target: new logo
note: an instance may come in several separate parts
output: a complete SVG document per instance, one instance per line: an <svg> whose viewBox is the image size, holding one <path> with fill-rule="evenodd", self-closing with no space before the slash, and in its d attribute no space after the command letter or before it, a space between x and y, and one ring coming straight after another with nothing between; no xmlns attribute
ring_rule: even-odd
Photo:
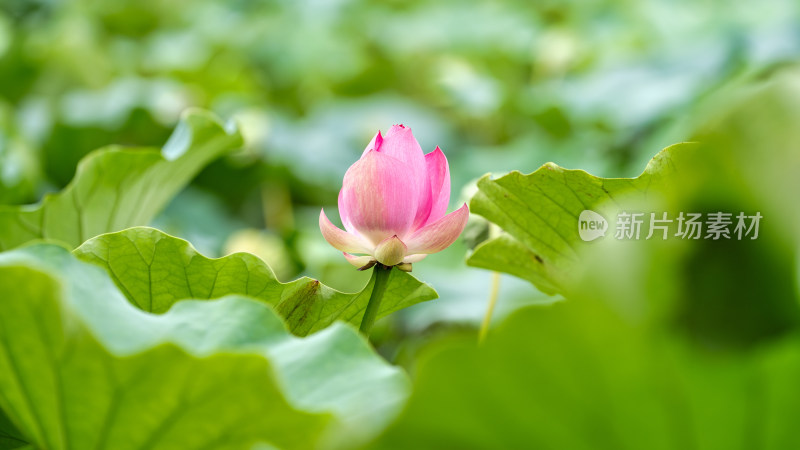
<svg viewBox="0 0 800 450"><path fill-rule="evenodd" d="M591 210L584 210L579 214L578 229L580 237L583 241L592 241L605 235L608 228L608 223L604 217L597 213Z"/></svg>

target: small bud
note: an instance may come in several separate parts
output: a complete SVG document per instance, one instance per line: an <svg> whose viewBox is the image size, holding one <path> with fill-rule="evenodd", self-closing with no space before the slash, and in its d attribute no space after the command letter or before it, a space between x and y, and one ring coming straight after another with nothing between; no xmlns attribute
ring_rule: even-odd
<svg viewBox="0 0 800 450"><path fill-rule="evenodd" d="M375 259L382 264L390 267L401 263L407 252L407 247L396 235L386 239L379 243L375 250Z"/></svg>

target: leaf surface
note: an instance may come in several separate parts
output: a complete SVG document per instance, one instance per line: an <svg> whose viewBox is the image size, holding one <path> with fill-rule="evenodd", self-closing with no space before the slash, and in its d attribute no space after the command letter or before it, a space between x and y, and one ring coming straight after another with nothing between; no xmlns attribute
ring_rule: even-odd
<svg viewBox="0 0 800 450"><path fill-rule="evenodd" d="M250 253L238 253L215 259L210 259L200 254L186 241L173 237L153 228L138 227L119 232L101 235L86 242L74 251L79 258L105 268L119 288L133 304L146 311L160 313L167 311L176 301L187 298L210 299L234 294L252 297L270 304L286 322L293 333L304 336L327 327L337 320L359 325L371 293L373 280L359 293L344 293L325 286L317 280L304 277L288 283L279 282L268 265ZM390 276L388 288L381 304L379 318L411 305L438 297L433 288L402 271L393 270Z"/></svg>
<svg viewBox="0 0 800 450"><path fill-rule="evenodd" d="M481 243L467 261L468 265L508 273L530 281L545 293L564 293L573 280L582 250L593 243L581 241L578 231L578 219L582 211L611 212L610 206L633 197L645 198L651 190L667 188L663 180L674 171L673 155L688 151L694 144L677 144L663 150L653 158L638 178L599 178L580 170L568 170L549 162L533 173L525 175L515 171L495 180L488 175L478 181L478 191L470 201L470 211L485 217L508 233ZM607 220L611 219L610 214L604 214Z"/></svg>
<svg viewBox="0 0 800 450"><path fill-rule="evenodd" d="M241 145L242 139L237 131L229 131L210 113L200 110L189 110L183 116L171 137L162 149L146 148L127 148L112 146L97 150L84 158L79 164L74 179L60 192L48 195L37 205L16 206L0 205L0 250L6 250L36 239L58 240L74 248L89 238L107 232L119 230L136 225L147 225L160 210L209 162Z"/></svg>
<svg viewBox="0 0 800 450"><path fill-rule="evenodd" d="M49 244L38 244L0 255L0 288L5 294L0 302L0 405L21 435L36 448L161 449L183 449L248 448L259 441L283 448L314 448L322 435L356 440L385 422L406 396L408 381L403 373L380 359L353 327L339 323L306 339L291 336L278 316L265 304L242 296L227 296L216 301L182 301L162 316L144 312L129 303L102 269L78 260L64 248Z"/></svg>

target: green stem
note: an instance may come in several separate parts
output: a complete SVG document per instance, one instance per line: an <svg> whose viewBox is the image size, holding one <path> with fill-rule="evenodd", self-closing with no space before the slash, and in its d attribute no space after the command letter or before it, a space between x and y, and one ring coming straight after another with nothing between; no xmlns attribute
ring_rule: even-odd
<svg viewBox="0 0 800 450"><path fill-rule="evenodd" d="M392 267L388 267L379 263L374 265L372 278L374 279L374 283L370 298L361 323L360 328L361 333L368 337L372 327L377 317L381 302L387 286Z"/></svg>
<svg viewBox="0 0 800 450"><path fill-rule="evenodd" d="M492 278L489 299L487 311L484 317L479 333L479 342L483 342L485 339L490 327L491 319L498 299L500 280L500 272L492 272Z"/></svg>

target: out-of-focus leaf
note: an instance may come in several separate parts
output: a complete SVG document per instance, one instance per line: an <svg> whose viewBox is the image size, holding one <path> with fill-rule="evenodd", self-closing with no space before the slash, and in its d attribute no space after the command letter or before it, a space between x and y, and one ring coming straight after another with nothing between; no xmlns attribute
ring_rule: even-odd
<svg viewBox="0 0 800 450"><path fill-rule="evenodd" d="M579 235L579 216L583 210L605 211L609 203L615 203L622 197L634 195L640 199L646 199L649 191L667 189L658 182L673 170L673 158L676 153L689 151L693 144L677 144L663 150L653 158L638 178L599 178L580 170L568 170L549 162L531 174L524 175L516 171L495 180L488 175L478 181L478 191L470 202L471 212L482 215L510 234L492 239L478 246L467 262L473 266L509 273L530 281L541 290L548 293L563 293L574 282L581 249L593 244L582 241Z"/></svg>
<svg viewBox="0 0 800 450"><path fill-rule="evenodd" d="M27 441L37 448L164 449L250 448L256 442L267 442L282 448L314 448L323 434L330 439L367 435L391 415L407 393L406 376L376 355L355 329L341 323L302 340L289 334L275 312L260 302L234 295L215 301L181 301L164 315L152 315L131 305L101 269L78 260L61 246L40 244L0 255L0 287L5 292L0 309L0 405Z"/></svg>
<svg viewBox="0 0 800 450"><path fill-rule="evenodd" d="M0 204L17 204L29 202L35 199L36 187L41 178L38 156L36 149L20 135L16 121L12 113L14 109L0 100ZM2 16L0 16L0 29L2 29Z"/></svg>
<svg viewBox="0 0 800 450"><path fill-rule="evenodd" d="M2 410L0 410L0 450L8 450L17 449L27 445L27 443Z"/></svg>
<svg viewBox="0 0 800 450"><path fill-rule="evenodd" d="M661 152L640 178L629 180L596 179L581 172L541 169L528 177L517 174L494 181L486 179L472 209L499 222L515 240L504 238L486 243L472 255L471 264L508 271L542 286L544 281L569 298L603 299L629 314L654 320L658 325L681 331L696 344L731 350L757 347L798 327L800 314L796 285L798 207L785 196L797 186L799 134L791 124L800 120L800 93L797 69L789 69L764 79L731 88L720 98L713 99L693 117L695 144L674 146ZM584 208L602 213L610 224L606 236L590 242L580 240L576 215ZM644 223L639 237L614 239L621 228L617 211L640 212ZM681 216L698 215L701 233L693 239L678 235ZM713 214L728 214L727 236L716 239L708 232ZM664 213L668 218L666 237L659 231L649 239L648 225ZM631 186L612 188L611 183L627 183ZM592 182L607 190L591 190Z"/></svg>
<svg viewBox="0 0 800 450"><path fill-rule="evenodd" d="M241 138L238 132L228 130L210 113L199 110L191 110L186 113L169 140L162 149L110 147L98 150L81 161L73 181L61 192L46 196L40 204L32 206L0 206L0 250L12 248L29 241L42 238L59 240L75 248L90 237L136 225L146 225L196 173L213 159L240 146Z"/></svg>
<svg viewBox="0 0 800 450"><path fill-rule="evenodd" d="M289 283L279 283L269 266L250 253L237 253L217 259L210 259L198 253L188 242L165 234L153 228L138 227L118 232L102 235L89 240L76 250L77 257L104 267L132 303L145 311L162 313L170 309L176 301L187 298L208 299L234 294L246 295L271 304L284 319L293 333L303 336L322 329L339 320L359 325L372 291L372 280L362 291L355 293L343 293L323 285L317 280L304 277ZM382 317L400 309L438 297L433 288L402 271L393 269L378 317Z"/></svg>
<svg viewBox="0 0 800 450"><path fill-rule="evenodd" d="M466 339L451 338L430 349L420 361L411 400L403 414L371 448L389 449L488 448L595 449L701 449L796 448L800 443L792 420L800 411L796 398L800 393L797 384L789 381L800 376L800 343L796 338L773 344L752 353L723 355L689 349L680 342L656 335L598 303L561 302L549 307L532 307L518 311L489 335L484 345L478 346L473 335Z"/></svg>
<svg viewBox="0 0 800 450"><path fill-rule="evenodd" d="M190 186L173 198L163 211L154 218L149 225L164 231L169 234L180 237L189 241L200 251L208 255L217 256L223 254L224 245L229 236L238 230L246 227L246 223L228 209L226 203L212 192Z"/></svg>

